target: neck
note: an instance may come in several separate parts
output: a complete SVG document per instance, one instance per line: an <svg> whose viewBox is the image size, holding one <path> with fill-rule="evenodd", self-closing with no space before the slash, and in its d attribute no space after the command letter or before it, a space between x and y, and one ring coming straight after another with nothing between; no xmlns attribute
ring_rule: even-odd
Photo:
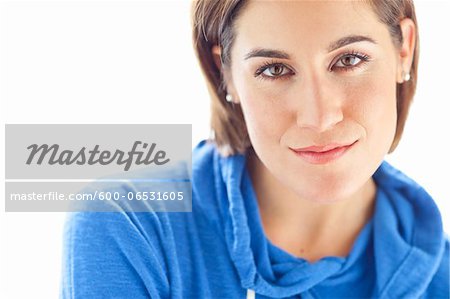
<svg viewBox="0 0 450 299"><path fill-rule="evenodd" d="M256 195L263 228L267 238L275 245L296 256L304 258L310 261L315 261L326 256L347 256L350 251L355 240L361 230L371 217L374 209L376 186L372 178L368 180L365 184L349 197L332 203L320 203L301 198L295 193L277 180L262 163L255 154L248 156L248 168Z"/></svg>

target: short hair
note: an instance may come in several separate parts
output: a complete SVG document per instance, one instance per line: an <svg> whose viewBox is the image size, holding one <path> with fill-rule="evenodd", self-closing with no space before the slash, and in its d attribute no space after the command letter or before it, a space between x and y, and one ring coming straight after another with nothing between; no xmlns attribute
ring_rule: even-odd
<svg viewBox="0 0 450 299"><path fill-rule="evenodd" d="M240 105L231 104L225 100L227 92L222 71L215 63L211 47L217 45L221 47L221 63L223 68L229 68L231 64L230 52L235 39L234 24L240 13L248 2L248 0L231 0L223 1L201 0L193 0L191 11L191 19L193 44L196 55L207 82L208 89L211 99L211 118L210 123L212 135L209 141L214 141L221 154L228 155L239 153L243 154L252 147L249 137L243 113ZM416 26L416 41L410 73L411 80L396 85L397 117L396 132L388 153L393 152L401 139L409 109L416 90L419 52L419 39L414 5L412 0L367 0L382 23L387 24L394 46L399 47L404 40L399 22L405 18L410 18Z"/></svg>

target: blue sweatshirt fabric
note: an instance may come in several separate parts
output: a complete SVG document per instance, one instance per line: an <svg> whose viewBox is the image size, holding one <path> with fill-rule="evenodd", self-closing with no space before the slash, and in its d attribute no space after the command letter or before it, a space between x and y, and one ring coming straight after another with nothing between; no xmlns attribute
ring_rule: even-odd
<svg viewBox="0 0 450 299"><path fill-rule="evenodd" d="M103 213L87 212L69 213L65 225L61 298L286 298L449 298L449 238L443 231L440 213L431 197L419 185L384 161L373 175L377 188L376 203L373 217L360 232L348 257L325 257L314 263L292 255L271 243L264 235L255 195L247 168L245 155L235 155L225 158L219 155L214 144L203 140L193 150L192 178L192 212L127 212ZM124 192L146 188L130 181L110 186L109 190Z"/></svg>

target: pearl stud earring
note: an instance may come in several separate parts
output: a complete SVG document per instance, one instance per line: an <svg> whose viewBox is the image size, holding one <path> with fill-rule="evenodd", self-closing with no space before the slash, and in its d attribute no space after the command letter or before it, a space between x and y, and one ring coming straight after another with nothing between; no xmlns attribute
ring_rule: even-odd
<svg viewBox="0 0 450 299"><path fill-rule="evenodd" d="M226 101L228 102L232 102L233 100L233 98L231 94L227 94L226 97Z"/></svg>
<svg viewBox="0 0 450 299"><path fill-rule="evenodd" d="M403 72L403 76L401 77L403 77L403 81L406 82L410 80L411 78L410 74L409 72L405 73L407 72Z"/></svg>

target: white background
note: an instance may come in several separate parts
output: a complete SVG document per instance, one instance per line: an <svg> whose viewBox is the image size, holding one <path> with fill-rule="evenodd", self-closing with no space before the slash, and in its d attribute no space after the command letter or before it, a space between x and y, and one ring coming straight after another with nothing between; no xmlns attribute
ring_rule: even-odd
<svg viewBox="0 0 450 299"><path fill-rule="evenodd" d="M205 85L192 50L188 0L134 2L84 1L26 2L18 1L2 2L0 8L0 92L1 142L0 155L4 157L4 123L191 123L193 127L193 146L209 135L209 101ZM390 162L420 183L434 197L442 212L446 231L450 232L450 192L447 184L450 149L448 139L450 124L450 98L448 93L450 65L448 35L450 6L448 1L415 1L420 29L421 49L419 86L402 141L394 154L387 157ZM57 298L60 276L63 213L2 213L0 225L1 241L1 269L4 273L0 298ZM4 198L4 183L0 187L0 198ZM0 174L4 180L4 170ZM4 168L3 157L0 162Z"/></svg>

